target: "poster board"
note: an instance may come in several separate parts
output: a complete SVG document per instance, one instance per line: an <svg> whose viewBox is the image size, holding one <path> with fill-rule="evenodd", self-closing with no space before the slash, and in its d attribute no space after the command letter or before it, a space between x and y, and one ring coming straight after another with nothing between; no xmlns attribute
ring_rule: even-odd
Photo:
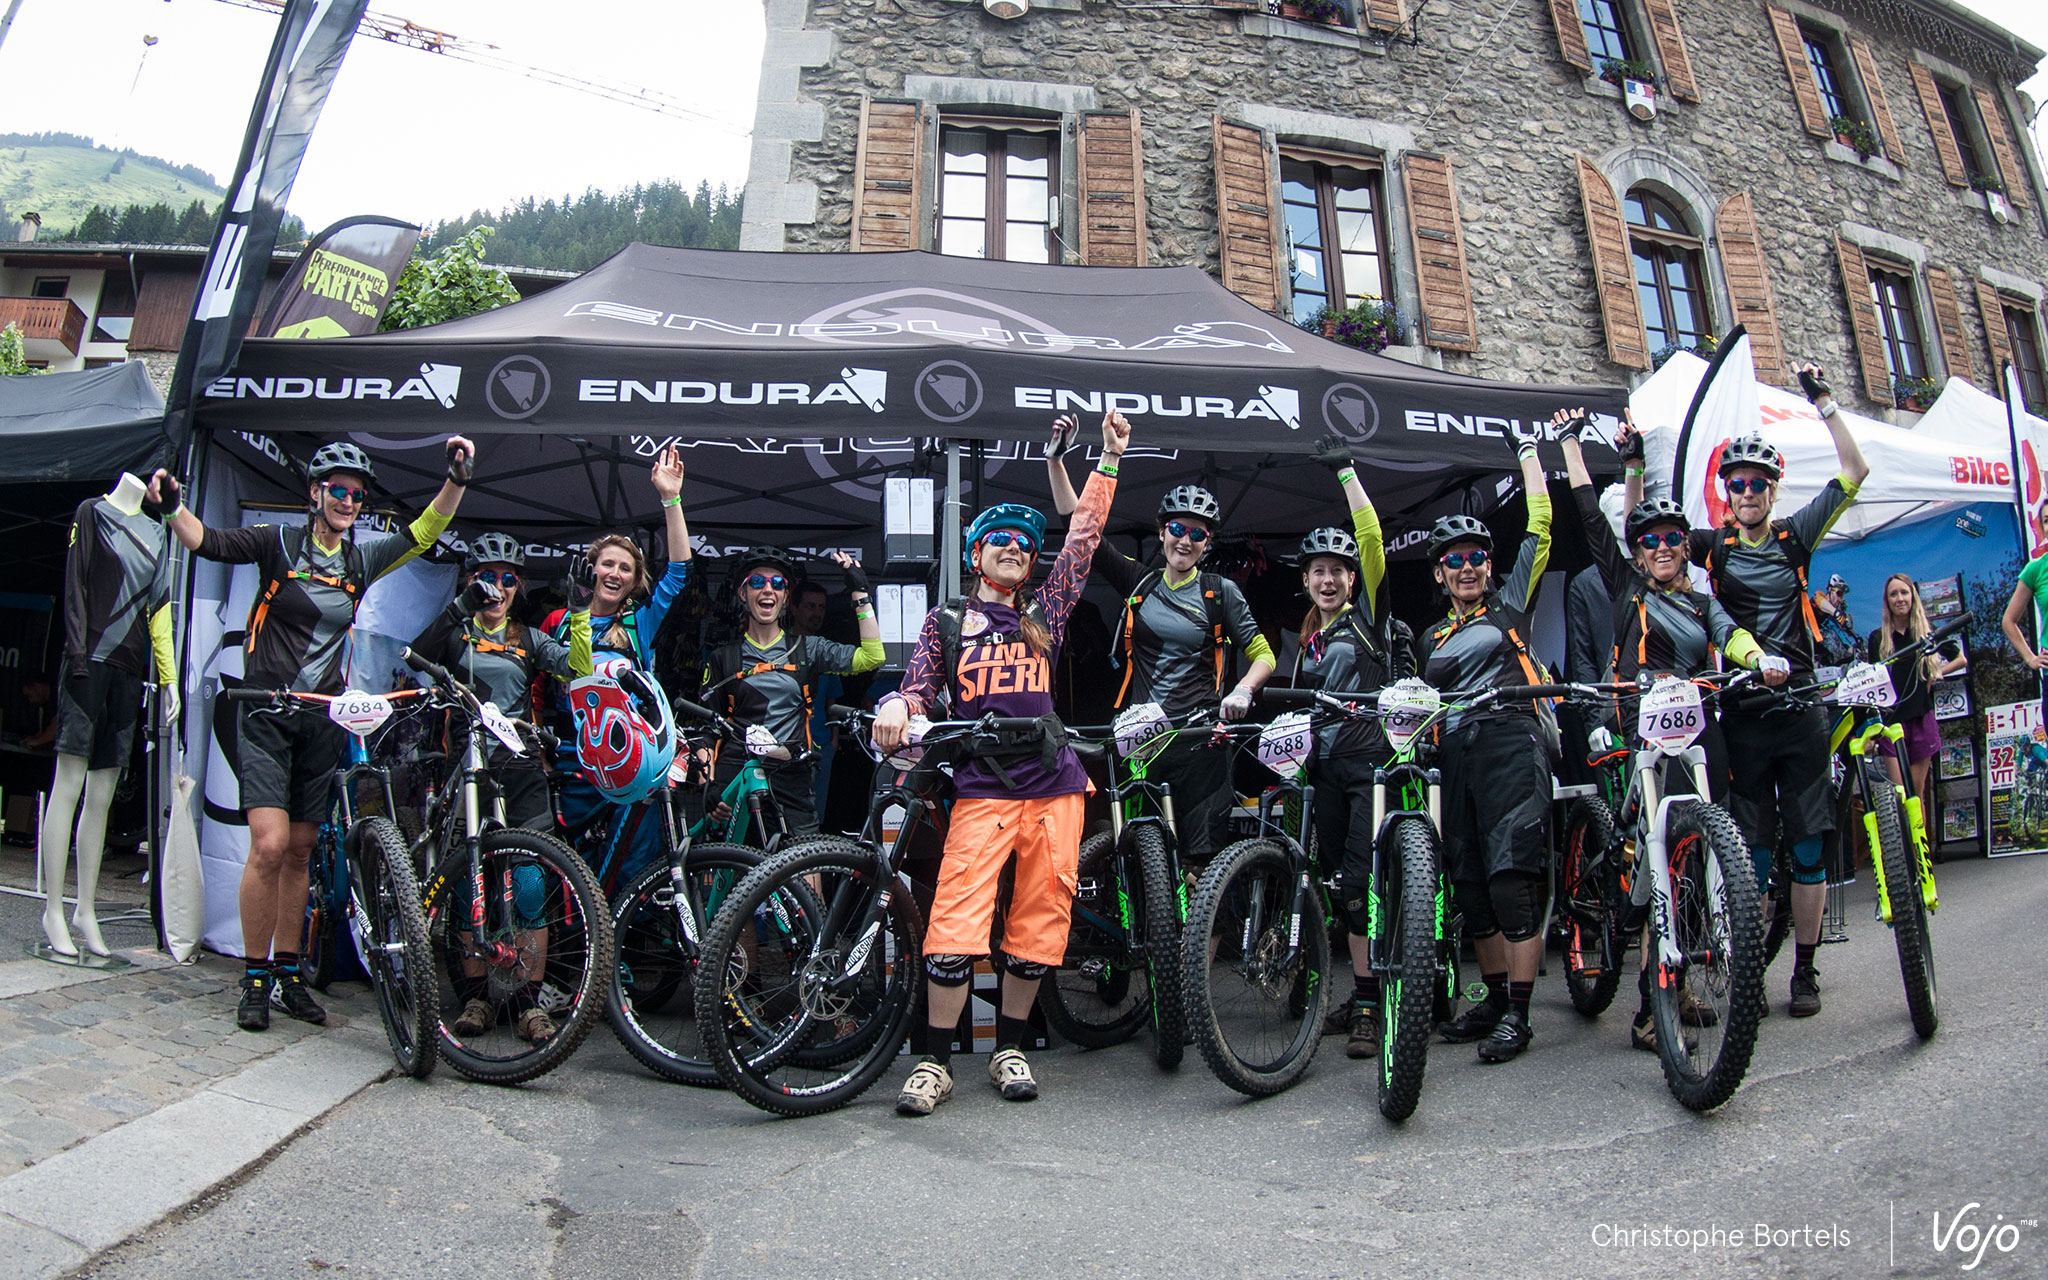
<svg viewBox="0 0 2048 1280"><path fill-rule="evenodd" d="M2040 702L2031 700L1986 708L1987 809L1991 856L2001 856L2048 851L2048 732L2044 732ZM1944 829L1949 816L1944 804Z"/></svg>

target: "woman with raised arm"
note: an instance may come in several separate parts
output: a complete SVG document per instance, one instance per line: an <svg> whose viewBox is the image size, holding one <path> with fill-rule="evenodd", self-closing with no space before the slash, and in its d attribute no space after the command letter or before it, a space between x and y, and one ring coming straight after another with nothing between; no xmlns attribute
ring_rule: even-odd
<svg viewBox="0 0 2048 1280"><path fill-rule="evenodd" d="M1051 666L1085 582L1116 486L1117 463L1130 439L1130 424L1115 410L1102 420L1103 456L1082 493L1062 548L1039 591L1025 592L1044 534L1044 515L1030 507L1007 503L984 510L967 530L965 558L975 577L972 593L927 614L901 687L882 701L873 730L878 748L891 752L903 743L911 716L925 713L944 695L953 718L1035 718L1039 727L956 764L954 804L923 950L928 983L928 1055L915 1066L898 1099L898 1111L907 1116L926 1116L951 1094L950 1042L968 1000L974 959L988 955L998 880L1015 854L1014 886L1001 947L1005 960L991 1081L1006 1100L1032 1100L1039 1090L1020 1048L1040 981L1065 958L1088 779L1052 711Z"/></svg>
<svg viewBox="0 0 2048 1280"><path fill-rule="evenodd" d="M1561 410L1552 418L1553 432L1560 439L1573 497L1587 541L1614 605L1615 648L1612 659L1617 679L1624 682L1670 675L1688 678L1718 670L1722 659L1744 669L1761 670L1765 684L1783 684L1790 665L1767 658L1753 637L1738 626L1716 599L1693 588L1684 551L1691 525L1682 505L1668 499L1640 501L1630 507L1625 522L1626 547L1618 540L1600 507L1578 438L1589 423L1584 409ZM1651 1008L1650 947L1646 924L1639 981L1640 1006L1631 1026L1631 1044L1654 1053L1657 1043ZM1727 791L1728 765L1717 717L1709 716L1701 742L1707 752L1710 799L1720 803ZM1689 1026L1711 1025L1714 1014L1686 992L1681 1000L1680 1019ZM1634 474L1640 466L1637 434L1630 423L1624 427L1620 444L1626 468ZM1625 738L1634 735L1634 700L1624 700L1621 730Z"/></svg>

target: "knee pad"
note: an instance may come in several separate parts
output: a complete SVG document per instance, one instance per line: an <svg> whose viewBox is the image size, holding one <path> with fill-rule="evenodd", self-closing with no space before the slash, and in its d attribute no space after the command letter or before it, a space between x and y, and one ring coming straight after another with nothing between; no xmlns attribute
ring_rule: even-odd
<svg viewBox="0 0 2048 1280"><path fill-rule="evenodd" d="M1355 936L1370 936L1371 928L1369 901L1366 890L1345 885L1341 887L1339 907L1348 931Z"/></svg>
<svg viewBox="0 0 2048 1280"><path fill-rule="evenodd" d="M1509 871L1497 874L1488 879L1487 894L1498 926L1509 942L1523 942L1535 936L1541 926L1545 892L1542 876L1536 874Z"/></svg>
<svg viewBox="0 0 2048 1280"><path fill-rule="evenodd" d="M1809 836L1795 843L1792 850L1792 877L1795 884L1822 884L1827 880L1823 857L1824 838L1820 836Z"/></svg>
<svg viewBox="0 0 2048 1280"><path fill-rule="evenodd" d="M1037 981L1042 979L1051 971L1051 966L1043 963L1006 957L1003 968L1006 973L1021 980Z"/></svg>
<svg viewBox="0 0 2048 1280"><path fill-rule="evenodd" d="M1464 930L1467 938L1475 941L1493 937L1501 933L1501 928L1496 918L1488 890L1482 885L1466 882L1453 882L1454 895L1464 919Z"/></svg>
<svg viewBox="0 0 2048 1280"><path fill-rule="evenodd" d="M546 890L545 876L537 864L527 863L514 867L511 873L513 908L517 923L524 928L534 928L545 924Z"/></svg>
<svg viewBox="0 0 2048 1280"><path fill-rule="evenodd" d="M945 987L963 987L971 982L975 957L970 956L937 954L925 956L925 968L927 976L934 985Z"/></svg>
<svg viewBox="0 0 2048 1280"><path fill-rule="evenodd" d="M1770 848L1761 846L1752 846L1750 851L1758 892L1768 892L1771 886L1771 879L1774 861L1774 853Z"/></svg>

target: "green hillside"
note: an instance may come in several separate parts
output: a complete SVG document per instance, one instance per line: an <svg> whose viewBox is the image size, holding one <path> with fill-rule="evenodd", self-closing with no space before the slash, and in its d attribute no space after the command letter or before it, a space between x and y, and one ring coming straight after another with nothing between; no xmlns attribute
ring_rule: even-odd
<svg viewBox="0 0 2048 1280"><path fill-rule="evenodd" d="M46 236L69 232L94 204L117 210L133 204L152 205L162 202L177 212L197 198L215 206L225 192L201 177L197 169L127 152L119 153L79 138L62 141L30 142L21 135L0 135L0 212L4 212L9 240L13 226L29 211L41 214Z"/></svg>

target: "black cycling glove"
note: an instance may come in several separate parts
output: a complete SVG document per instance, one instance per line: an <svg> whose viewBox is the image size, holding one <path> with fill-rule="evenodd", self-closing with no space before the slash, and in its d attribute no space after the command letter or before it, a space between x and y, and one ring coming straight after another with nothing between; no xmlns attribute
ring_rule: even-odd
<svg viewBox="0 0 2048 1280"><path fill-rule="evenodd" d="M1621 460L1625 463L1634 462L1645 462L1646 447L1643 433L1631 426L1627 426L1622 433L1619 442Z"/></svg>
<svg viewBox="0 0 2048 1280"><path fill-rule="evenodd" d="M153 502L145 495L142 505L143 511L153 519L166 520L176 512L182 502L182 487L175 477L167 473L162 478L158 487L162 500Z"/></svg>
<svg viewBox="0 0 2048 1280"><path fill-rule="evenodd" d="M871 593L869 580L863 568L857 562L851 565L844 566L842 572L848 591L853 592Z"/></svg>
<svg viewBox="0 0 2048 1280"><path fill-rule="evenodd" d="M1574 411L1558 425L1557 430L1559 440L1572 439L1579 439L1590 426L1590 416L1582 411Z"/></svg>
<svg viewBox="0 0 2048 1280"><path fill-rule="evenodd" d="M590 608L596 589L596 571L594 563L585 556L573 556L570 561L566 589L569 607L572 612L584 612Z"/></svg>
<svg viewBox="0 0 2048 1280"><path fill-rule="evenodd" d="M1316 464L1329 470L1334 474L1355 466L1352 451L1348 442L1334 432L1323 436L1315 442L1317 452L1311 458Z"/></svg>
<svg viewBox="0 0 2048 1280"><path fill-rule="evenodd" d="M467 487L471 481L473 470L473 455L451 441L447 446L447 481L461 487Z"/></svg>
<svg viewBox="0 0 2048 1280"><path fill-rule="evenodd" d="M1061 416L1055 423L1053 435L1046 447L1046 456L1049 460L1058 461L1074 448L1078 438L1079 424L1078 418L1070 414Z"/></svg>
<svg viewBox="0 0 2048 1280"><path fill-rule="evenodd" d="M465 616L480 613L498 602L502 597L502 592L496 584L481 578L471 580L456 597L454 603L459 612Z"/></svg>
<svg viewBox="0 0 2048 1280"><path fill-rule="evenodd" d="M1822 399L1833 397L1832 389L1816 370L1802 369L1797 372L1803 394L1810 402L1817 403Z"/></svg>

